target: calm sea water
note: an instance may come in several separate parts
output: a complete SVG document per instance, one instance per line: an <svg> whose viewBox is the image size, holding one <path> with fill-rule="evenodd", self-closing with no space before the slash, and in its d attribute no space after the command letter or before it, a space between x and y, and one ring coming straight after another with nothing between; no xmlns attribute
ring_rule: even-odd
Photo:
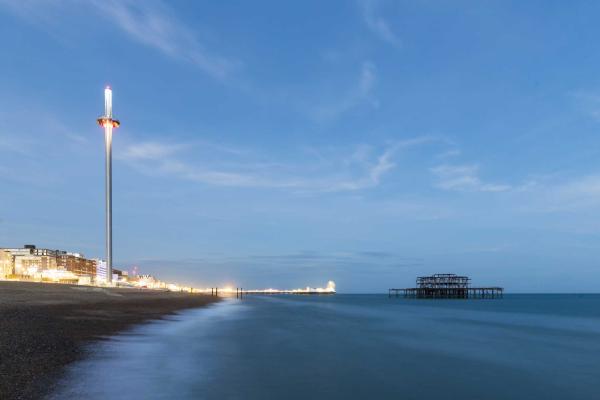
<svg viewBox="0 0 600 400"><path fill-rule="evenodd" d="M386 295L337 295L333 296L250 296L241 301L230 299L208 308L188 311L172 319L148 324L96 346L93 356L71 367L54 399L254 399L327 397L333 399L361 398L448 399L600 399L600 295L507 295L503 300L418 300L388 299Z"/></svg>

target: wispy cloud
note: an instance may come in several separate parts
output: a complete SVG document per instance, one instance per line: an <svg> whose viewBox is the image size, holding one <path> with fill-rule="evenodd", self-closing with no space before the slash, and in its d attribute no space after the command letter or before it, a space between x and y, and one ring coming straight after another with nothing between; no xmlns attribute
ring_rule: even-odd
<svg viewBox="0 0 600 400"><path fill-rule="evenodd" d="M198 41L194 32L172 13L167 4L159 0L136 1L96 0L91 3L104 15L132 38L141 43L155 48L169 56L182 59L191 62L207 73L218 78L223 78L230 74L236 67L238 62L226 58L210 52Z"/></svg>
<svg viewBox="0 0 600 400"><path fill-rule="evenodd" d="M392 45L397 47L401 46L401 40L392 30L389 24L380 14L378 8L379 2L375 0L363 0L359 2L361 9L363 18L366 25L370 30L382 40Z"/></svg>
<svg viewBox="0 0 600 400"><path fill-rule="evenodd" d="M590 176L586 176L567 183L559 187L557 191L561 196L573 198L587 198L594 201L595 204L600 204L600 175L592 175Z"/></svg>
<svg viewBox="0 0 600 400"><path fill-rule="evenodd" d="M86 2L80 2L73 0L38 2L28 0L18 1L0 0L0 4L8 8L18 15L39 24L43 24L54 28L60 25L60 21L69 17L67 10L77 8L81 10L87 8L93 12L93 18L102 18L118 28L134 41L153 48L170 57L192 63L207 74L219 79L224 79L234 72L240 65L239 61L212 52L204 46L198 38L196 32L175 15L168 4L160 0L146 0L142 1L124 0L93 0Z"/></svg>
<svg viewBox="0 0 600 400"><path fill-rule="evenodd" d="M457 148L453 148L448 150L447 150L440 153L436 155L436 158L441 159L456 157L460 156L461 154L461 150Z"/></svg>
<svg viewBox="0 0 600 400"><path fill-rule="evenodd" d="M117 159L126 162L143 173L153 176L168 176L215 186L270 188L289 189L299 192L329 192L356 191L378 186L385 174L395 167L394 157L400 150L426 143L432 139L428 137L418 137L392 143L379 151L370 147L360 146L349 156L335 152L326 156L326 162L319 158L300 164L273 162L258 162L250 156L252 152L242 151L233 151L228 147L223 150L218 150L223 146L212 146L210 155L189 157L206 145L145 142L128 145L116 155Z"/></svg>
<svg viewBox="0 0 600 400"><path fill-rule="evenodd" d="M352 158L366 165L365 172L362 177L353 179L348 181L341 181L331 185L328 190L331 191L358 190L378 186L384 174L393 169L396 165L393 159L397 152L403 149L423 144L433 140L430 136L422 136L397 142L390 146L384 151L376 157L375 162L369 162L363 148L359 148L358 153L354 153Z"/></svg>
<svg viewBox="0 0 600 400"><path fill-rule="evenodd" d="M549 212L572 211L600 207L600 175L595 174L584 176L576 177L560 182L534 182L527 186L526 191L530 199L529 207L539 212Z"/></svg>
<svg viewBox="0 0 600 400"><path fill-rule="evenodd" d="M368 104L376 108L379 104L377 100L372 93L377 80L377 74L375 64L369 61L365 61L362 65L357 79L350 90L335 97L335 99L325 103L318 104L316 108L313 108L312 115L318 120L329 120L334 119L362 104Z"/></svg>
<svg viewBox="0 0 600 400"><path fill-rule="evenodd" d="M436 187L446 190L469 191L496 192L503 192L511 189L511 185L489 183L483 182L479 176L479 167L476 165L440 165L430 169L437 179Z"/></svg>
<svg viewBox="0 0 600 400"><path fill-rule="evenodd" d="M126 147L124 151L120 154L121 158L128 160L146 160L163 159L174 154L178 151L184 149L186 145L180 144L174 144L151 142L146 142Z"/></svg>

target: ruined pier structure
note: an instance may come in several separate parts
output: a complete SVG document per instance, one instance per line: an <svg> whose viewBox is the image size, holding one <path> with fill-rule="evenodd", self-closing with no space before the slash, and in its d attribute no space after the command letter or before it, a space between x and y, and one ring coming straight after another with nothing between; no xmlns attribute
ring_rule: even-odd
<svg viewBox="0 0 600 400"><path fill-rule="evenodd" d="M503 294L503 288L499 287L470 287L470 278L466 276L460 276L453 274L435 274L431 276L418 277L416 281L417 288L404 288L400 289L394 288L389 289L389 297L398 297L424 299L463 299L476 298L481 299L502 298Z"/></svg>

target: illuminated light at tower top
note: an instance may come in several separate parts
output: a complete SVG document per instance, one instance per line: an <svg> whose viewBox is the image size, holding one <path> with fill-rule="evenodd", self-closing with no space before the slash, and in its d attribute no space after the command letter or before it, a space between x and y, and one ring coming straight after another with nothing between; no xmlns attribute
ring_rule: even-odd
<svg viewBox="0 0 600 400"><path fill-rule="evenodd" d="M111 86L107 86L104 92L105 96L105 111L104 115L97 119L98 124L102 127L107 127L112 126L114 129L120 126L119 120L113 119L112 110L112 91L110 87Z"/></svg>
<svg viewBox="0 0 600 400"><path fill-rule="evenodd" d="M109 85L105 89L105 116L108 118L112 118L112 91Z"/></svg>

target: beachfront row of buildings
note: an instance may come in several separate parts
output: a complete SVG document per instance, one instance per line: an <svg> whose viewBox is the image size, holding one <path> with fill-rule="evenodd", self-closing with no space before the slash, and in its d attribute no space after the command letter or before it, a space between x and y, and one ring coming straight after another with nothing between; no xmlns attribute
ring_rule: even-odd
<svg viewBox="0 0 600 400"><path fill-rule="evenodd" d="M106 262L100 259L87 259L83 254L51 249L38 248L34 245L25 245L21 248L0 248L0 280L7 280L62 283L102 286L106 284ZM272 289L256 290L243 290L230 287L218 288L194 288L161 281L150 275L138 274L135 268L131 276L126 271L113 268L112 286L192 292L197 293L217 293L232 294L242 292L246 294L254 293L273 294L332 294L336 293L334 281L329 281L326 288L310 288L287 290Z"/></svg>
<svg viewBox="0 0 600 400"><path fill-rule="evenodd" d="M106 264L104 260L98 259L88 259L83 254L51 249L38 248L34 245L24 245L23 248L0 248L0 280L8 280L46 282L101 286L106 285ZM210 292L210 289L199 290L188 287L161 281L150 275L134 273L130 275L125 270L113 268L113 274L111 286L129 287L178 291Z"/></svg>
<svg viewBox="0 0 600 400"><path fill-rule="evenodd" d="M83 254L51 249L38 248L34 245L24 245L23 248L0 248L0 280L17 280L40 281L85 284L94 284L106 282L106 266L104 261L99 259L87 259ZM128 281L127 272L113 269L113 278L117 281Z"/></svg>

